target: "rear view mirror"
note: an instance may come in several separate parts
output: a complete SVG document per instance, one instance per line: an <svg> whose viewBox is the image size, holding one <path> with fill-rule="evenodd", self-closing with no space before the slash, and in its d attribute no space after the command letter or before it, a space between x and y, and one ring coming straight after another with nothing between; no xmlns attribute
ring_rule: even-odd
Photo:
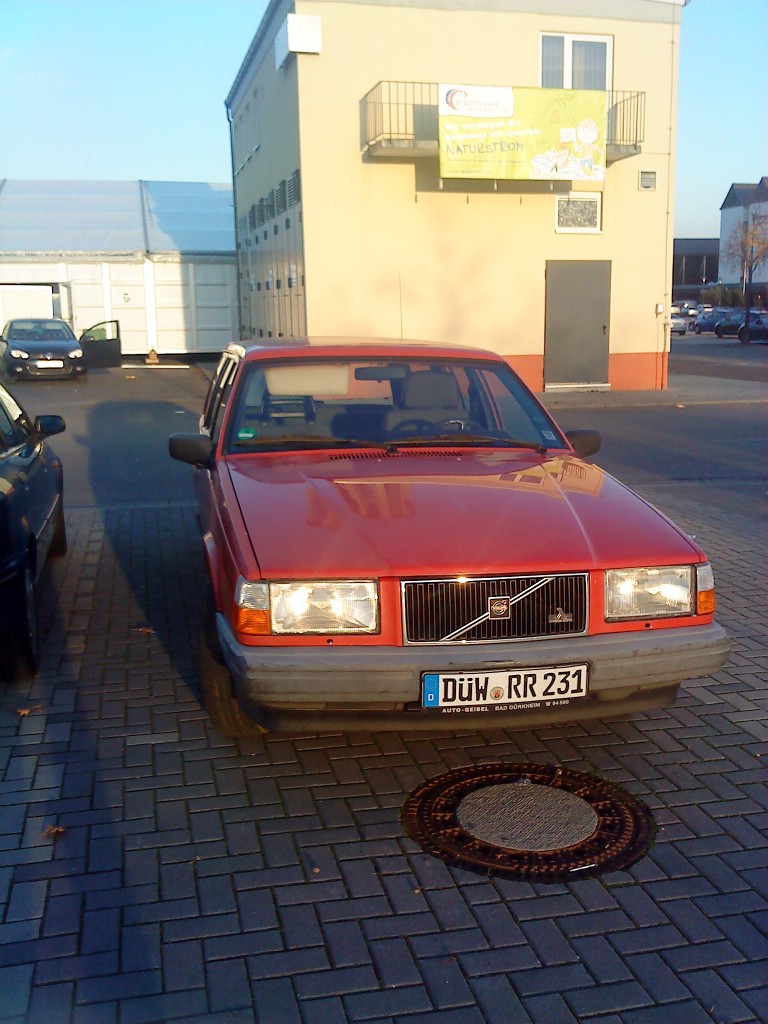
<svg viewBox="0 0 768 1024"><path fill-rule="evenodd" d="M405 365L390 364L383 366L366 366L356 367L354 375L356 380L382 382L386 380L400 380L404 379L408 376L409 370Z"/></svg>
<svg viewBox="0 0 768 1024"><path fill-rule="evenodd" d="M47 437L62 433L66 429L64 419L58 415L39 415L34 422L34 432L41 437Z"/></svg>
<svg viewBox="0 0 768 1024"><path fill-rule="evenodd" d="M576 455L582 458L586 458L598 452L601 446L601 437L598 431L591 429L573 429L575 430L566 431L565 436L573 448Z"/></svg>
<svg viewBox="0 0 768 1024"><path fill-rule="evenodd" d="M207 467L211 465L214 446L212 440L208 435L191 433L179 433L169 436L169 454L176 460L196 466Z"/></svg>

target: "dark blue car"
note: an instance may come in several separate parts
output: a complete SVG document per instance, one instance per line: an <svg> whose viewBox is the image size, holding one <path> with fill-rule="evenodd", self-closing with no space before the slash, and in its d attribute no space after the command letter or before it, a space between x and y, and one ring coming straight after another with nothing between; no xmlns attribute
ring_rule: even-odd
<svg viewBox="0 0 768 1024"><path fill-rule="evenodd" d="M64 419L55 415L38 416L33 422L8 391L0 384L0 676L3 682L32 678L37 668L40 655L40 637L37 612L37 588L47 557L63 555L67 549L63 502L63 475L61 462L45 441L46 437L62 432L65 428Z"/></svg>

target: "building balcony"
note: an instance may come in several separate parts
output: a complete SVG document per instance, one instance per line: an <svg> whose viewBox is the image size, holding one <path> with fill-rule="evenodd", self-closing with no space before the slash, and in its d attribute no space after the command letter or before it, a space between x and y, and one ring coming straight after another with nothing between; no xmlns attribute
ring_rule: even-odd
<svg viewBox="0 0 768 1024"><path fill-rule="evenodd" d="M364 150L369 157L397 159L438 158L438 83L381 81L361 100L362 138ZM607 164L641 153L645 126L645 93L634 91L614 91L608 93L608 108L606 158Z"/></svg>

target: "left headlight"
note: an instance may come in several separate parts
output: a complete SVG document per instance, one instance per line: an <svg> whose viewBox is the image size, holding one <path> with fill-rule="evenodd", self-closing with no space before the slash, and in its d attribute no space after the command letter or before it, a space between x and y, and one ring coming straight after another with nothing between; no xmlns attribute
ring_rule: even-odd
<svg viewBox="0 0 768 1024"><path fill-rule="evenodd" d="M250 582L240 578L236 589L237 623L239 631L253 635L278 634L374 633L379 629L378 594L375 581L332 581Z"/></svg>
<svg viewBox="0 0 768 1024"><path fill-rule="evenodd" d="M694 614L694 600L695 596L693 566L656 567L610 570L605 573L605 620L610 621L629 619L642 619Z"/></svg>
<svg viewBox="0 0 768 1024"><path fill-rule="evenodd" d="M76 348L68 353L70 359L78 359L82 358L84 354L82 348Z"/></svg>

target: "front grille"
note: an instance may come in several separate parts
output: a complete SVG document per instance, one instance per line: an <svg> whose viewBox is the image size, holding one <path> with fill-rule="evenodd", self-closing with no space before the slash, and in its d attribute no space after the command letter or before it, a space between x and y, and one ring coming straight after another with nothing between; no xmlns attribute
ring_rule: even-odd
<svg viewBox="0 0 768 1024"><path fill-rule="evenodd" d="M588 592L586 573L503 577L406 581L402 583L405 642L411 644L500 642L584 634L587 628Z"/></svg>

